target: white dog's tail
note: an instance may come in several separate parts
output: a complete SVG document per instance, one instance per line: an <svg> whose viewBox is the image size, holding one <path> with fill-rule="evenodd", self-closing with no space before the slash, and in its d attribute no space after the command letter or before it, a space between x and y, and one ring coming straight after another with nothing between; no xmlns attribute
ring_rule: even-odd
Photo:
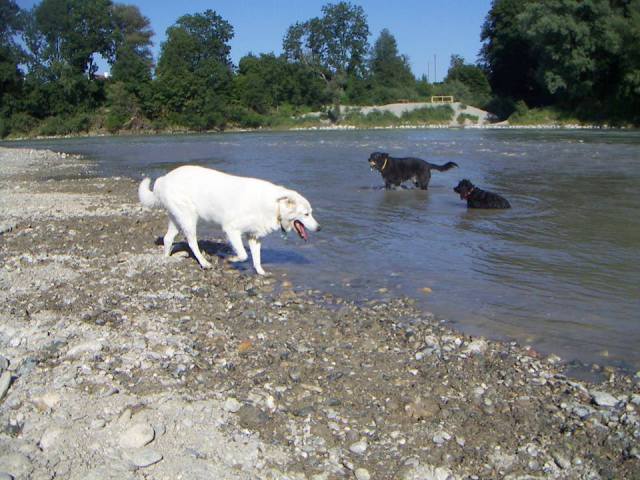
<svg viewBox="0 0 640 480"><path fill-rule="evenodd" d="M146 207L152 208L161 204L153 191L149 188L151 180L148 178L144 178L140 184L138 190L138 194L140 202Z"/></svg>

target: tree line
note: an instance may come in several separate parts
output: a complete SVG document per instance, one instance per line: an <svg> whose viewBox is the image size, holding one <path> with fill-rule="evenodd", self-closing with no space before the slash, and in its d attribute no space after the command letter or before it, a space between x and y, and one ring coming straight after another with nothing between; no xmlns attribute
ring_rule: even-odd
<svg viewBox="0 0 640 480"><path fill-rule="evenodd" d="M592 122L640 124L640 0L494 0L482 29L481 65L488 76L494 96L493 111L503 115L536 107L553 107L559 112Z"/></svg>
<svg viewBox="0 0 640 480"><path fill-rule="evenodd" d="M234 66L230 56L234 27L214 10L182 16L168 29L156 63L151 52L153 32L148 18L135 6L104 0L43 0L29 10L21 10L13 0L0 0L0 135L58 135L85 131L198 130L291 126L302 113L320 110L332 121L340 121L339 104L363 105L426 99L429 95L453 95L462 102L489 109L503 118L524 114L529 108L551 107L592 120L638 122L640 79L640 0L494 0L482 30L483 48L475 65L454 54L445 81L436 84L413 75L408 57L399 53L395 37L385 28L371 45L365 9L345 1L323 6L320 16L295 22L283 34L281 55L270 53L247 54ZM110 65L110 77L96 75L99 55Z"/></svg>

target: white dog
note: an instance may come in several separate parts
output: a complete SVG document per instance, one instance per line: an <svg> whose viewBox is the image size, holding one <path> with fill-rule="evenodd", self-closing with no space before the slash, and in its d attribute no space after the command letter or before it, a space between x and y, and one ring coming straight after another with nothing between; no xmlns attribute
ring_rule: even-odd
<svg viewBox="0 0 640 480"><path fill-rule="evenodd" d="M201 220L218 224L226 234L236 255L229 259L234 262L245 261L248 257L241 236L247 234L254 267L258 274L265 275L260 258L261 238L278 229L288 232L294 229L302 239L307 240L307 230L317 231L321 228L312 215L312 209L308 201L296 192L260 179L229 175L215 170L196 166L182 166L157 179L152 192L149 177L141 182L138 191L140 202L147 207L161 206L169 213L168 231L164 237L164 255L169 257L175 236L180 232L184 235L192 251L202 268L210 268L211 264L204 258L199 249L196 236L197 222Z"/></svg>

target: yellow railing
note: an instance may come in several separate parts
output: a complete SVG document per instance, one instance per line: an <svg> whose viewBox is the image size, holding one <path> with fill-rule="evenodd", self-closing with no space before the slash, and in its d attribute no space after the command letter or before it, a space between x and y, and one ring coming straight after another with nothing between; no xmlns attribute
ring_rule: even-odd
<svg viewBox="0 0 640 480"><path fill-rule="evenodd" d="M454 101L454 97L452 96L431 96L431 102L434 103L453 103Z"/></svg>

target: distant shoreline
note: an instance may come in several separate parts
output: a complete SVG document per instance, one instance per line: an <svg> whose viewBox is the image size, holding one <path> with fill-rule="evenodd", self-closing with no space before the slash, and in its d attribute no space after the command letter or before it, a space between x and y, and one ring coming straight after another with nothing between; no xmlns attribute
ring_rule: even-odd
<svg viewBox="0 0 640 480"><path fill-rule="evenodd" d="M358 106L340 105L341 122L331 123L326 117L326 113L319 111L307 113L291 118L300 124L248 128L231 128L199 131L177 126L159 129L120 130L114 133L104 130L93 130L82 132L48 136L28 135L0 140L0 142L87 137L165 135L258 132L371 130L440 129L446 128L457 129L476 129L571 130L636 130L634 126L615 126L607 124L587 124L577 123L571 119L566 122L553 122L511 123L507 120L498 122L494 114L476 107L459 102L445 103L417 102L406 102L381 105ZM443 112L445 106L449 108Z"/></svg>
<svg viewBox="0 0 640 480"><path fill-rule="evenodd" d="M574 131L579 130L640 131L639 128L623 126L597 125L561 124L513 125L500 123L498 124L453 126L448 124L401 125L391 126L382 125L376 126L335 125L323 125L304 127L278 128L263 128L249 129L233 128L222 130L193 131L187 130L130 131L128 130L116 133L100 132L78 133L74 134L51 136L28 136L12 138L7 138L0 140L0 145L7 143L36 140L55 140L77 138L122 137L176 135L188 135L238 133L283 132L332 131L383 130L439 130L443 129L460 130L569 130Z"/></svg>

